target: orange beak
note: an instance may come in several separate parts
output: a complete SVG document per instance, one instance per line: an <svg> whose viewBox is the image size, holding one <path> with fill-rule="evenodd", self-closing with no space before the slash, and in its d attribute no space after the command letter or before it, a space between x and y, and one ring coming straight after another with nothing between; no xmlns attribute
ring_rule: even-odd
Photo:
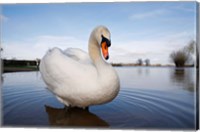
<svg viewBox="0 0 200 132"><path fill-rule="evenodd" d="M103 55L106 60L110 57L109 56L108 47L106 42L102 42L101 46Z"/></svg>

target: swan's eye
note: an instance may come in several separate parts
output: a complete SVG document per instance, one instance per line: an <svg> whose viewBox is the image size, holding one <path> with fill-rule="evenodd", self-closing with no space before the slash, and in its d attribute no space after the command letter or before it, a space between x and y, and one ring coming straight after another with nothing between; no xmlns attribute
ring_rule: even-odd
<svg viewBox="0 0 200 132"><path fill-rule="evenodd" d="M111 44L110 40L109 40L105 37L102 35L101 34L102 39L101 44L105 42L106 42L108 48L109 46L110 48Z"/></svg>

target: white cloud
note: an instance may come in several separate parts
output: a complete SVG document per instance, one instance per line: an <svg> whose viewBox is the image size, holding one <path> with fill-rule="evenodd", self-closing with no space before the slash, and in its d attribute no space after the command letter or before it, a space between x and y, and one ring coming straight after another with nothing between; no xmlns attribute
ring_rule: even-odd
<svg viewBox="0 0 200 132"><path fill-rule="evenodd" d="M114 38L112 41L112 45L109 49L110 53L110 57L109 62L114 62L121 63L119 62L130 63L134 63L140 58L144 60L148 58L151 62L152 64L156 64L160 63L162 64L166 64L170 63L169 58L169 54L174 50L180 49L184 46L191 40L190 35L189 33L185 32L179 32L181 33L173 34L169 34L168 36L164 35L159 38L149 40L145 39L145 40L130 41L124 42L124 40L120 41L120 40L116 41ZM88 40L81 40L71 36L50 36L46 35L44 36L40 36L35 38L31 40L27 40L24 42L9 42L3 43L3 49L4 47L3 56L7 58L12 58L14 57L18 59L31 59L42 58L48 49L55 47L58 47L64 50L65 49L70 47L83 49L83 50L87 51L88 47Z"/></svg>
<svg viewBox="0 0 200 132"><path fill-rule="evenodd" d="M140 13L131 15L130 18L132 20L143 19L152 18L164 15L170 12L167 10L161 9L157 9L159 10L155 10L147 12Z"/></svg>
<svg viewBox="0 0 200 132"><path fill-rule="evenodd" d="M3 49L4 49L3 53L3 57L8 58L27 59L31 59L42 58L48 49L50 49L54 47L58 47L64 50L65 49L71 47L86 49L87 45L87 40L86 42L82 42L82 41L77 39L73 37L57 36L40 36L31 40L27 40L26 42L11 42L3 43Z"/></svg>
<svg viewBox="0 0 200 132"><path fill-rule="evenodd" d="M162 57L164 56L168 56L169 52L164 52L162 51L166 50L166 45L162 43L162 41L161 40L157 41L153 41L141 40L142 41L138 41L124 42L124 45L116 46L111 47L110 52L110 62L116 62L121 63L119 62L130 63L136 63L136 61L140 58L144 60L148 58L149 59L150 59L152 63L164 63L164 64L168 63L168 60L165 59L169 57ZM155 59L155 58L159 58L160 59Z"/></svg>
<svg viewBox="0 0 200 132"><path fill-rule="evenodd" d="M121 63L119 62L130 63L134 63L140 58L144 60L148 58L151 62L153 64L167 64L171 63L169 57L170 53L175 50L182 48L192 39L189 33L185 32L180 32L180 33L165 35L162 36L158 38L153 38L150 40L145 39L145 40L132 41L124 42L115 42L114 40L113 44L110 49L110 62L114 62Z"/></svg>

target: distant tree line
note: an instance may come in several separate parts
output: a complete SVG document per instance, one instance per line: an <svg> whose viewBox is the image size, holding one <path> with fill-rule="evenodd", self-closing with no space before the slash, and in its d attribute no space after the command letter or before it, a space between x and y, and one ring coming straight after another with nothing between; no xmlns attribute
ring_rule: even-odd
<svg viewBox="0 0 200 132"><path fill-rule="evenodd" d="M8 67L19 66L38 66L39 64L39 60L35 59L37 60L8 60L4 59L3 62L4 67Z"/></svg>
<svg viewBox="0 0 200 132"><path fill-rule="evenodd" d="M150 64L150 60L148 59L142 60L141 58L137 60L136 64L140 66L144 65L143 64L143 63L147 66L151 65Z"/></svg>

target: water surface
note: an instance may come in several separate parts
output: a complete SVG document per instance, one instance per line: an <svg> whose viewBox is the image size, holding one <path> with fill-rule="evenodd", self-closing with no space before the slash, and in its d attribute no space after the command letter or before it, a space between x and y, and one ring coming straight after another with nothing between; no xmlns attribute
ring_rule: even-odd
<svg viewBox="0 0 200 132"><path fill-rule="evenodd" d="M103 105L91 106L88 111L75 108L73 109L66 109L63 104L57 101L53 94L47 90L39 72L29 72L7 73L3 74L3 86L2 90L3 96L3 126L28 126L47 127L51 126L58 127L95 127L118 128L139 128L146 129L144 128L159 129L195 129L196 112L195 101L196 100L195 93L195 69L191 68L179 69L164 67L157 68L153 67L116 67L116 69L120 78L121 88L118 96L111 102Z"/></svg>

